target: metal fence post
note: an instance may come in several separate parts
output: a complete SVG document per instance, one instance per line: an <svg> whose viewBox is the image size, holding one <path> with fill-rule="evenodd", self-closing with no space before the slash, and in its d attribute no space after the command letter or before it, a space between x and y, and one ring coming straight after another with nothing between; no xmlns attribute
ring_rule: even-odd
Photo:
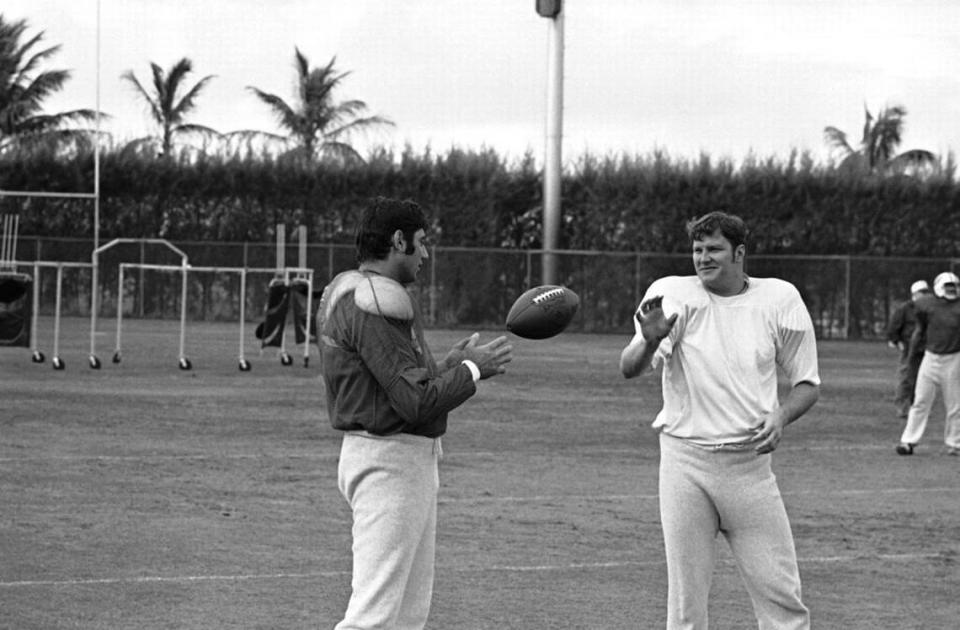
<svg viewBox="0 0 960 630"><path fill-rule="evenodd" d="M637 252L635 256L634 285L634 300L632 304L639 305L641 297L640 279L641 269L641 255Z"/></svg>
<svg viewBox="0 0 960 630"><path fill-rule="evenodd" d="M144 292L145 272L143 266L145 263L145 245L142 241L139 245L140 253L140 262L141 266L139 270L139 288L138 295L139 315L140 319L144 318L144 298L145 300ZM118 299L121 299L122 295L118 295Z"/></svg>
<svg viewBox="0 0 960 630"><path fill-rule="evenodd" d="M429 322L432 326L436 321L436 298L437 294L436 275L438 260L436 252L436 247L435 245L431 247L430 259L432 259L429 290Z"/></svg>
<svg viewBox="0 0 960 630"><path fill-rule="evenodd" d="M851 322L850 320L851 308L851 256L845 256L845 290L843 339L849 339Z"/></svg>

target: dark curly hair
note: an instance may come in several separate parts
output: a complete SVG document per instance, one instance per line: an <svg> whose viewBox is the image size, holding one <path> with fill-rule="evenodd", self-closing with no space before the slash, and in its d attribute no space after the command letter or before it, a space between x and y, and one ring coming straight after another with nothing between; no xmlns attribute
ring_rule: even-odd
<svg viewBox="0 0 960 630"><path fill-rule="evenodd" d="M373 199L364 211L356 232L356 253L358 262L373 260L381 260L387 257L392 245L391 239L396 230L401 230L407 243L407 254L412 254L414 250L414 234L420 229L426 230L429 226L424 213L420 205L411 200L399 200L380 196Z"/></svg>

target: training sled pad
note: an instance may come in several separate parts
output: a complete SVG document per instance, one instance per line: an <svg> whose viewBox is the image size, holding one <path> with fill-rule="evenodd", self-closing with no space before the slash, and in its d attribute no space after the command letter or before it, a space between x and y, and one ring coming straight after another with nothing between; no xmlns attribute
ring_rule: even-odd
<svg viewBox="0 0 960 630"><path fill-rule="evenodd" d="M30 341L32 313L32 292L33 280L30 275L18 273L0 273L0 346L13 346L30 347Z"/></svg>

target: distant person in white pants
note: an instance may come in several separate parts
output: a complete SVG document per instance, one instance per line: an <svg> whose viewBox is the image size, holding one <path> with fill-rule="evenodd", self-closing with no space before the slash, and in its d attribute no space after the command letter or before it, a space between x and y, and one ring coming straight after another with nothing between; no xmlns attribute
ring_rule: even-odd
<svg viewBox="0 0 960 630"><path fill-rule="evenodd" d="M767 630L809 629L809 612L801 598L801 583L790 525L771 465L771 452L779 446L785 427L806 412L819 398L817 351L811 318L795 286L775 278L749 278L744 272L747 226L738 216L715 211L687 223L696 275L663 277L650 285L637 311L634 337L621 354L620 369L630 379L662 363L663 406L652 425L660 434L659 498L668 574L667 630L708 630L708 599L720 533L727 539L753 604L759 628ZM792 388L779 402L777 368L781 367Z"/></svg>
<svg viewBox="0 0 960 630"><path fill-rule="evenodd" d="M934 279L933 296L926 296L916 302L916 326L911 339L911 346L925 342L925 348L917 376L914 400L908 414L907 422L895 451L901 455L912 455L916 446L922 438L938 391L941 391L946 411L944 438L947 455L960 455L960 298L960 280L953 272L943 272Z"/></svg>
<svg viewBox="0 0 960 630"><path fill-rule="evenodd" d="M414 281L428 253L425 241L428 223L419 204L384 198L374 199L362 215L356 238L359 269L342 272L325 288L318 308L317 327L329 418L333 427L344 432L338 468L338 486L352 509L353 564L351 597L337 630L421 630L426 624L431 603L434 572L440 438L446 431L448 413L477 393L476 381L501 374L512 357L512 349L503 335L481 346L475 334L458 342L438 364L425 343L421 312L404 287Z"/></svg>

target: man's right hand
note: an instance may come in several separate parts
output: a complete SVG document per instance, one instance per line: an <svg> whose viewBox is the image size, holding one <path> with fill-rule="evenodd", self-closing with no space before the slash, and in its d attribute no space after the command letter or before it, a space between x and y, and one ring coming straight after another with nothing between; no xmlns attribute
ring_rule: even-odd
<svg viewBox="0 0 960 630"><path fill-rule="evenodd" d="M667 318L662 308L663 296L656 296L641 304L635 316L640 325L642 335L647 342L657 344L668 335L678 316L677 312Z"/></svg>
<svg viewBox="0 0 960 630"><path fill-rule="evenodd" d="M506 363L512 361L512 347L508 342L506 336L500 336L485 344L479 344L479 334L473 334L462 349L463 353L462 358L471 361L476 364L480 371L480 378L485 379L506 372Z"/></svg>

